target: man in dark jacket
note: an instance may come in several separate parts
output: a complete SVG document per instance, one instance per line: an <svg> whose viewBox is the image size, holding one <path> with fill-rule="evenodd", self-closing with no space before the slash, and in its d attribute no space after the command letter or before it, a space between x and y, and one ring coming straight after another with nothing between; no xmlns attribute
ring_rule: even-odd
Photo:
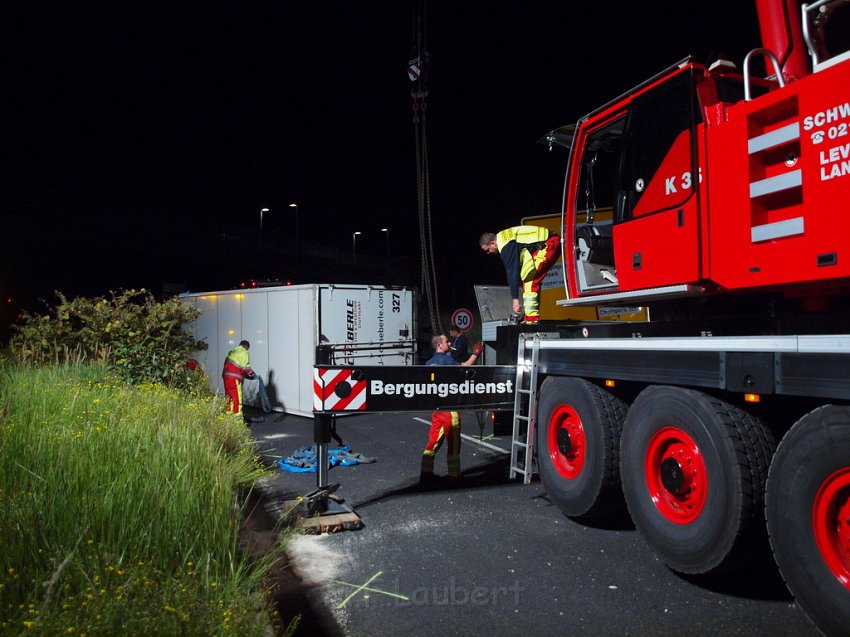
<svg viewBox="0 0 850 637"><path fill-rule="evenodd" d="M467 360L470 356L468 346L468 340L465 334L461 332L457 326L453 325L450 327L451 347L451 354L454 359L461 363Z"/></svg>

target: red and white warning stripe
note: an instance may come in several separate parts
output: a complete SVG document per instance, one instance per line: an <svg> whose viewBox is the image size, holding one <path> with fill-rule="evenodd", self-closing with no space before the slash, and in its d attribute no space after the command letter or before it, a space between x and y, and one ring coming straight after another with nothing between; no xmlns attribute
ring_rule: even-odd
<svg viewBox="0 0 850 637"><path fill-rule="evenodd" d="M314 411L353 411L366 409L366 380L355 381L351 379L353 369L314 369Z"/></svg>

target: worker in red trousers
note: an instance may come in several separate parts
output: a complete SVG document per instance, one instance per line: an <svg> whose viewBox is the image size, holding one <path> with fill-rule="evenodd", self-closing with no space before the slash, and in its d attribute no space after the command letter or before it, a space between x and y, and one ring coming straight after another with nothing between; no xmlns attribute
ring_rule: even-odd
<svg viewBox="0 0 850 637"><path fill-rule="evenodd" d="M254 379L256 375L250 365L250 357L249 353L250 343L246 340L242 340L237 347L231 349L225 360L222 374L227 402L227 411L233 413L240 413L242 406L242 385L244 379Z"/></svg>
<svg viewBox="0 0 850 637"><path fill-rule="evenodd" d="M434 461L436 453L445 441L447 441L447 459L449 480L457 484L460 480L460 412L448 411L434 411L432 415L431 426L427 443L423 452L421 464L420 482L426 484L434 481ZM432 338L432 343L435 353L426 363L426 365L461 365L468 366L475 363L483 350L483 345L479 343L474 346L472 355L466 360L461 362L453 358L451 354L451 343L448 337L442 333Z"/></svg>

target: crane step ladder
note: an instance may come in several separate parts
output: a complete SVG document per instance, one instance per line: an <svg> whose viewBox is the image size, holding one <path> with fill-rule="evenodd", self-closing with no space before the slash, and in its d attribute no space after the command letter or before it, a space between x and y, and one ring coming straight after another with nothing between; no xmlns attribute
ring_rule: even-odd
<svg viewBox="0 0 850 637"><path fill-rule="evenodd" d="M509 477L513 479L518 475L523 475L523 483L527 485L531 482L533 471L534 443L537 405L537 376L541 334L537 333L531 335L520 334L517 357L517 370L515 384L515 398L511 450L511 461ZM530 342L531 357L527 359Z"/></svg>

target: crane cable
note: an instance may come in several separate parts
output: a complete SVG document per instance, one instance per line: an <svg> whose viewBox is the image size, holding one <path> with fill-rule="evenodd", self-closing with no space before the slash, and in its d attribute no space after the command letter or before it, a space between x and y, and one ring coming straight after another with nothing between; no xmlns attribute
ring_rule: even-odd
<svg viewBox="0 0 850 637"><path fill-rule="evenodd" d="M408 76L414 84L411 91L416 152L417 186L417 193L422 274L421 283L428 307L432 330L434 334L442 333L436 279L435 263L433 247L432 218L426 128L426 114L428 90L425 84L428 69L429 59L422 27L425 0L416 0L414 45L408 66Z"/></svg>
<svg viewBox="0 0 850 637"><path fill-rule="evenodd" d="M414 96L414 123L416 139L418 204L422 274L421 282L427 301L431 322L432 331L436 334L442 332L440 322L436 280L435 263L433 248L432 219L427 148L427 140L425 130L425 110L426 106L424 96Z"/></svg>

